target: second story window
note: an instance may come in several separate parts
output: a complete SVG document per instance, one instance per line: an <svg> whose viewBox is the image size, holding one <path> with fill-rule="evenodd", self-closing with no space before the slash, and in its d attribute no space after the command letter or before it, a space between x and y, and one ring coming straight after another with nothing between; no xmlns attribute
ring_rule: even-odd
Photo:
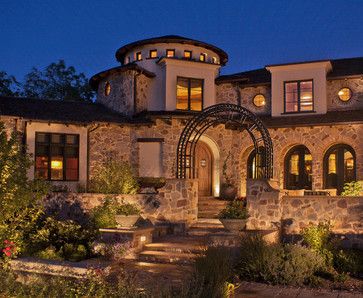
<svg viewBox="0 0 363 298"><path fill-rule="evenodd" d="M175 56L175 50L173 49L167 49L166 52L166 57L171 58Z"/></svg>
<svg viewBox="0 0 363 298"><path fill-rule="evenodd" d="M306 112L313 111L314 106L313 103L313 80L305 80L307 81L302 81L284 82L284 108L285 106L284 113L293 113Z"/></svg>
<svg viewBox="0 0 363 298"><path fill-rule="evenodd" d="M79 135L71 134L47 133L36 133L35 152L35 177L54 181L77 181L79 174Z"/></svg>
<svg viewBox="0 0 363 298"><path fill-rule="evenodd" d="M206 60L206 54L205 53L201 53L200 56L199 60L202 62L205 62Z"/></svg>
<svg viewBox="0 0 363 298"><path fill-rule="evenodd" d="M153 59L151 58L157 58L157 50L150 50L149 54L149 58Z"/></svg>
<svg viewBox="0 0 363 298"><path fill-rule="evenodd" d="M184 57L183 55L184 59L191 60L192 58L192 51L186 50L184 52Z"/></svg>
<svg viewBox="0 0 363 298"><path fill-rule="evenodd" d="M141 61L142 60L142 56L141 52L137 52L135 55L135 60L137 61Z"/></svg>
<svg viewBox="0 0 363 298"><path fill-rule="evenodd" d="M182 110L201 111L203 106L203 80L201 79L186 78L182 77L177 77L177 103L176 107L178 110Z"/></svg>

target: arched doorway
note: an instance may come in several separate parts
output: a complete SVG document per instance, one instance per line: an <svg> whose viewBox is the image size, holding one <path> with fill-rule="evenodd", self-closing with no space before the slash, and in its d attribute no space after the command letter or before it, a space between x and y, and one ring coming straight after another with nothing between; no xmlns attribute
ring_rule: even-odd
<svg viewBox="0 0 363 298"><path fill-rule="evenodd" d="M258 179L259 179L263 178L263 174L265 171L266 164L265 155L265 151L264 147L260 147L258 152L255 150L252 151L248 157L247 164L247 178Z"/></svg>
<svg viewBox="0 0 363 298"><path fill-rule="evenodd" d="M196 177L198 180L198 187L199 191L198 192L199 196L212 196L213 166L213 157L210 148L203 142L199 142L196 146L195 154L196 158Z"/></svg>
<svg viewBox="0 0 363 298"><path fill-rule="evenodd" d="M356 167L355 152L351 146L344 144L337 144L328 149L324 156L324 188L331 188L337 189L339 195L343 190L344 184L356 180Z"/></svg>
<svg viewBox="0 0 363 298"><path fill-rule="evenodd" d="M263 154L267 163L263 173L263 178L272 178L273 174L273 147L269 132L262 122L254 113L243 107L232 104L216 104L205 109L200 113L191 118L183 130L179 140L177 151L177 162L176 177L180 179L189 178L195 178L197 169L196 160L196 146L199 140L209 127L224 124L226 129L229 128L233 129L246 130L251 138L255 149L258 154L261 147L266 148Z"/></svg>
<svg viewBox="0 0 363 298"><path fill-rule="evenodd" d="M291 190L303 189L312 190L312 156L309 150L306 146L302 145L298 145L289 150L285 158L285 178L284 180L285 188Z"/></svg>

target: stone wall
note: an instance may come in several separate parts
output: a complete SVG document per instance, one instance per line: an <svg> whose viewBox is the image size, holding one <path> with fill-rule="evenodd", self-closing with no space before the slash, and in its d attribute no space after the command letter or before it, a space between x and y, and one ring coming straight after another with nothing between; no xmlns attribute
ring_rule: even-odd
<svg viewBox="0 0 363 298"><path fill-rule="evenodd" d="M112 74L104 79L99 83L97 95L97 102L104 104L107 107L123 114L129 115L133 114L134 110L134 77L137 72L129 70L124 72ZM109 95L105 96L105 86L108 81L111 86L111 90Z"/></svg>
<svg viewBox="0 0 363 298"><path fill-rule="evenodd" d="M165 187L161 188L158 193L130 195L121 194L115 196L118 200L136 204L142 209L142 216L153 222L160 221L164 221L176 223L179 222L189 225L197 220L198 184L196 180L188 179L168 179ZM66 218L72 214L77 216L77 212L82 212L82 210L89 211L93 208L101 204L103 199L109 195L90 193L69 193L52 193L46 200L45 204L49 210L54 209L59 209L61 218Z"/></svg>
<svg viewBox="0 0 363 298"><path fill-rule="evenodd" d="M136 75L136 93L135 112L137 113L148 110L148 97L150 89L150 83L151 79L141 74L137 74L139 75Z"/></svg>
<svg viewBox="0 0 363 298"><path fill-rule="evenodd" d="M357 78L355 79L351 79L345 80L347 79L337 80L328 80L327 83L328 110L344 110L363 109L363 78ZM349 87L352 91L352 98L348 102L344 102L339 99L338 93L340 89L345 87Z"/></svg>
<svg viewBox="0 0 363 298"><path fill-rule="evenodd" d="M226 84L216 85L216 90L217 94L216 99L216 103L230 103L240 105L259 115L266 115L271 113L271 85L251 86L242 88L238 85L228 83ZM258 107L253 104L253 97L258 94L264 94L266 101L266 105L262 107Z"/></svg>
<svg viewBox="0 0 363 298"><path fill-rule="evenodd" d="M324 221L330 221L333 226L333 231L336 233L347 234L363 234L363 197L348 197L312 196L308 196L296 197L286 196L282 198L282 219L286 224L286 233L293 234L301 233L301 229L311 224L317 224Z"/></svg>

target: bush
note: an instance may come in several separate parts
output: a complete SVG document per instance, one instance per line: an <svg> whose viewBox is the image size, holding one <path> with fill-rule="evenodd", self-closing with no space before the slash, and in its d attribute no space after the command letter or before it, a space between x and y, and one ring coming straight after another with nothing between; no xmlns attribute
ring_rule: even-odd
<svg viewBox="0 0 363 298"><path fill-rule="evenodd" d="M232 279L233 271L233 260L231 252L227 247L208 247L203 256L196 258L195 265L195 271L191 279L191 281L183 292L182 297L228 297L226 296L228 289L228 280Z"/></svg>
<svg viewBox="0 0 363 298"><path fill-rule="evenodd" d="M353 275L354 276L358 276L358 277L363 275L363 255L361 251L357 250L350 249L348 250L340 250L334 254L334 256L333 263L334 267L338 273L349 273Z"/></svg>
<svg viewBox="0 0 363 298"><path fill-rule="evenodd" d="M95 170L95 175L90 181L89 191L92 192L108 194L136 194L139 188L137 181L134 177L131 167L127 162L119 161L109 160L101 166Z"/></svg>
<svg viewBox="0 0 363 298"><path fill-rule="evenodd" d="M49 260L59 260L57 261L63 260L63 258L60 253L56 251L56 249L52 246L49 247L43 250L41 250L35 253L34 256L38 258Z"/></svg>
<svg viewBox="0 0 363 298"><path fill-rule="evenodd" d="M103 201L103 203L92 210L91 215L95 224L97 228L112 228L118 226L115 219L115 215L136 215L140 214L140 209L134 204L122 202L120 204L115 197L106 197Z"/></svg>
<svg viewBox="0 0 363 298"><path fill-rule="evenodd" d="M244 202L241 200L234 200L229 203L226 207L226 208L221 211L219 215L219 218L224 219L247 219L249 216L247 208L244 206Z"/></svg>
<svg viewBox="0 0 363 298"><path fill-rule="evenodd" d="M68 260L77 260L84 259L91 256L91 244L95 239L97 235L97 230L92 226L84 227L70 220L64 221L59 221L51 217L46 217L36 231L29 235L29 243L27 249L28 253L37 255L38 257L46 255L46 253L51 253L53 249L56 254Z"/></svg>
<svg viewBox="0 0 363 298"><path fill-rule="evenodd" d="M311 278L324 267L324 260L320 255L302 246L294 245L274 244L270 245L265 242L259 234L255 236L249 236L242 239L239 261L237 267L237 271L241 278L259 282L265 282L273 284L296 285L302 285L308 283Z"/></svg>
<svg viewBox="0 0 363 298"><path fill-rule="evenodd" d="M328 222L322 222L317 225L312 225L303 229L302 234L304 242L312 249L322 255L325 259L327 264L331 266L333 259L334 242L332 240L331 224Z"/></svg>
<svg viewBox="0 0 363 298"><path fill-rule="evenodd" d="M351 181L353 182L345 183L343 190L344 191L340 194L343 196L357 196L361 195L363 191L363 187L362 182L358 181Z"/></svg>

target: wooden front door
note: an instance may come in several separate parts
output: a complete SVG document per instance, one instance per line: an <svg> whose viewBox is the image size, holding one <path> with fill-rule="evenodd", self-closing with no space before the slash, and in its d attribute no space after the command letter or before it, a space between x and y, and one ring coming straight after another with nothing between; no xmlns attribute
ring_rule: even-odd
<svg viewBox="0 0 363 298"><path fill-rule="evenodd" d="M196 176L198 180L199 184L199 196L208 196L212 195L212 155L210 150L207 145L201 142L198 142L196 148L195 154L196 170Z"/></svg>

